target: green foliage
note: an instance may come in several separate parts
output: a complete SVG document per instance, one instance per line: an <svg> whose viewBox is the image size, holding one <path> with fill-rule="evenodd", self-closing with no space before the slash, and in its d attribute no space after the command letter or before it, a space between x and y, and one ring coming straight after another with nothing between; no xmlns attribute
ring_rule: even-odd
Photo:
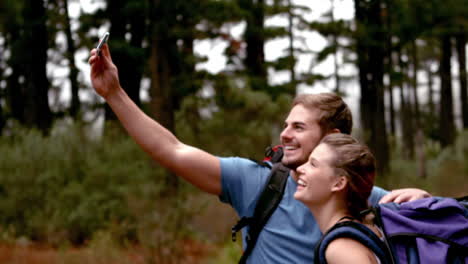
<svg viewBox="0 0 468 264"><path fill-rule="evenodd" d="M235 82L230 82L226 80L226 82L216 84L216 89L224 90L215 99L220 108L214 106L213 99L205 99L193 96L186 99L182 105L182 109L177 116L177 134L185 143L196 146L216 155L225 156L234 155L259 159L263 157L265 147L278 142L279 134L275 133L275 127L278 131L290 106L291 97L283 95L273 100L267 93L260 91L252 91L247 87L239 88ZM201 116L193 114L194 110L198 111L203 108L205 114Z"/></svg>
<svg viewBox="0 0 468 264"><path fill-rule="evenodd" d="M118 259L121 254L122 247L138 243L141 254L148 263L161 263L168 259L178 264L184 257L185 252L181 244L188 236L201 240L205 238L191 222L195 215L200 216L206 205L206 200L198 196L193 187L182 183L177 193L169 193L161 183L165 172L150 160L146 154L117 126L107 125L105 136L99 137L94 130L83 125L71 125L63 123L57 124L49 137L45 137L37 131L18 128L11 128L14 134L0 138L0 149L2 156L0 163L0 239L4 241L14 241L19 237L63 247L86 243L90 259ZM251 101L246 109L265 109L262 113L271 118L271 108L268 97L262 96L256 101ZM238 147L236 134L231 134L225 138L230 141L219 154L233 153ZM245 139L241 146L247 146L241 154L257 152L261 153L264 147ZM208 132L205 138L208 147L214 148L220 143L211 139ZM213 122L206 122L207 128L214 124L222 131L223 123ZM190 130L183 130L182 137L189 137ZM63 256L67 263L73 263L67 256ZM251 130L259 123L251 123ZM179 122L187 123L184 116ZM226 234L228 229L220 227Z"/></svg>
<svg viewBox="0 0 468 264"><path fill-rule="evenodd" d="M38 131L32 130L16 129L13 136L0 138L0 147L2 155L0 162L0 211L0 224L3 230L12 230L15 236L22 236L53 242L68 240L77 243L82 243L98 230L108 228L110 223L114 222L124 227L134 221L134 216L130 213L127 202L127 196L157 195L161 188L154 180L162 176L162 171L154 168L146 155L127 137L109 136L97 141L87 136L84 126L66 127L61 131L55 130L50 137L43 137ZM132 230L128 229L125 233L129 234Z"/></svg>
<svg viewBox="0 0 468 264"><path fill-rule="evenodd" d="M436 195L455 197L467 194L468 185L466 179L468 172L468 131L465 131L459 135L455 144L451 147L445 149L441 149L440 144L431 140L427 140L424 145L425 157L424 162L406 159L402 153L403 149L397 149L393 155L394 159L391 162L391 173L385 177L377 177L377 185L390 189L410 187L415 187L424 189ZM426 172L425 178L421 177L421 173L422 164L424 164L424 168Z"/></svg>

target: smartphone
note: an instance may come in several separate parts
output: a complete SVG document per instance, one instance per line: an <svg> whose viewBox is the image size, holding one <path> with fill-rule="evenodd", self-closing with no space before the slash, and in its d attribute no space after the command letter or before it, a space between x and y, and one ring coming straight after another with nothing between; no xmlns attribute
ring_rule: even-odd
<svg viewBox="0 0 468 264"><path fill-rule="evenodd" d="M109 37L109 32L106 32L100 40L98 44L96 50L97 48L97 54L99 57L101 49L102 45L106 43Z"/></svg>

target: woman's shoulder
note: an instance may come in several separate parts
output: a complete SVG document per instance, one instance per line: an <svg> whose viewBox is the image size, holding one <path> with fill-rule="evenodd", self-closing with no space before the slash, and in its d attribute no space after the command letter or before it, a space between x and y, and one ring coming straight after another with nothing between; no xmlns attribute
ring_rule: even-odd
<svg viewBox="0 0 468 264"><path fill-rule="evenodd" d="M372 251L368 248L359 242L355 240L348 238L339 238L332 241L328 246L325 253L326 259L329 264L338 263L370 263L374 264L378 263L376 258Z"/></svg>

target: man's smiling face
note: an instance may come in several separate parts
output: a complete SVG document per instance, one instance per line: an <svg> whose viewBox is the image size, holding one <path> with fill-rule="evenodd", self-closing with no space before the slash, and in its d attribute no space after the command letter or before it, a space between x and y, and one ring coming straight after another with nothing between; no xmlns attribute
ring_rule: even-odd
<svg viewBox="0 0 468 264"><path fill-rule="evenodd" d="M284 165L292 169L295 169L307 161L312 151L319 143L323 135L319 122L320 110L318 109L308 109L299 104L293 107L285 121L284 128L280 136L281 142L284 147L284 155L282 161Z"/></svg>

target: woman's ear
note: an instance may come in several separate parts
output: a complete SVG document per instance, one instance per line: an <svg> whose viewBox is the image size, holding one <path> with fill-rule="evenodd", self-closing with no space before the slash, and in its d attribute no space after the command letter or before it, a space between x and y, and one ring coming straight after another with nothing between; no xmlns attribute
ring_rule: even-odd
<svg viewBox="0 0 468 264"><path fill-rule="evenodd" d="M332 187L331 191L334 192L336 192L344 190L348 183L348 181L347 177L343 176L338 176L335 182Z"/></svg>

